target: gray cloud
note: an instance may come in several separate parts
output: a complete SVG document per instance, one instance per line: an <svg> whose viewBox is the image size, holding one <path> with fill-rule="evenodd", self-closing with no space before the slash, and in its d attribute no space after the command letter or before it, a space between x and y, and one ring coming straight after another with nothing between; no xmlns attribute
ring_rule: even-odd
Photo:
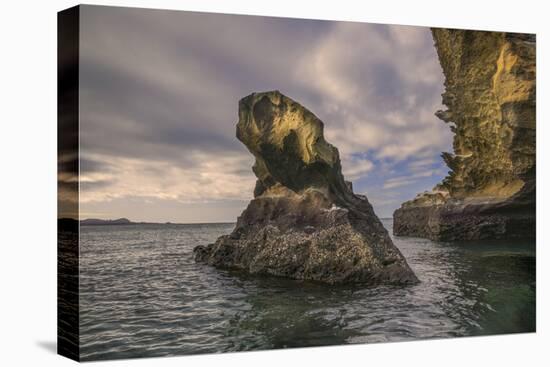
<svg viewBox="0 0 550 367"><path fill-rule="evenodd" d="M415 165L418 160L438 159L439 151L448 150L451 136L447 128L432 115L439 107L443 80L428 29L422 28L292 19L122 8L83 6L81 29L81 170L85 184L82 188L83 207L92 206L95 212L109 212L116 201L117 213L122 210L124 197L134 197L130 215L135 212L135 199L156 200L164 205L171 200L194 206L213 200L231 203L223 213L233 213L227 220L233 220L251 195L254 177L250 169L254 159L235 137L238 99L252 92L277 89L305 105L325 122L327 139L340 149L345 174L355 181L374 175L386 175L378 182L358 189L375 192L400 172L392 174L381 166L403 163ZM216 209L211 204L203 213Z"/></svg>

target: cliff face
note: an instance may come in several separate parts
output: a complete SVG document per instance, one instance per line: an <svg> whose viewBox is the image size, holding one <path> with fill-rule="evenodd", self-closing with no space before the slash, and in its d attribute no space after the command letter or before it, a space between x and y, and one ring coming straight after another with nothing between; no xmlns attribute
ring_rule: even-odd
<svg viewBox="0 0 550 367"><path fill-rule="evenodd" d="M235 230L229 235L220 237L216 242L207 246L197 246L194 251L196 260L218 267L238 269L255 274L265 274L333 283L351 282L374 283L384 282L395 283L412 283L418 281L374 212L366 197L355 195L342 175L338 150L324 139L322 122L312 113L294 101L278 92L255 93L242 99L239 103L239 121L237 125L237 137L257 159L252 169L258 178L253 199L239 218Z"/></svg>
<svg viewBox="0 0 550 367"><path fill-rule="evenodd" d="M443 102L449 110L436 112L443 121L455 123L452 129L455 134L453 144L454 154L444 153L443 157L452 171L441 186L449 191L452 197L478 197L507 198L518 192L523 186L529 171L535 164L535 42L528 37L513 34L435 29L433 35L442 68L446 78Z"/></svg>
<svg viewBox="0 0 550 367"><path fill-rule="evenodd" d="M436 115L444 121L451 124L451 129L454 133L453 153L443 152L442 156L450 169L449 175L430 192L425 193L406 203L394 213L394 232L398 235L409 235L439 239L466 239L534 236L535 180L535 142L536 52L534 35L441 29L433 29L432 33L439 58L445 77L445 91L442 96L446 111L437 111Z"/></svg>

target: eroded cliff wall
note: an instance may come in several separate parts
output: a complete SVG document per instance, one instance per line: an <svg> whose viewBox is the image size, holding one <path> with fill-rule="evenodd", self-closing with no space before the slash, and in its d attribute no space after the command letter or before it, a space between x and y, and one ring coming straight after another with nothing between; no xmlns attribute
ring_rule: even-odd
<svg viewBox="0 0 550 367"><path fill-rule="evenodd" d="M439 58L445 77L445 91L441 97L448 110L435 113L443 120L449 122L454 133L453 153L444 153L443 157L452 171L440 186L449 191L450 195L457 198L474 196L500 198L510 197L521 189L535 162L535 76L535 45L533 36L493 32L434 29L432 33Z"/></svg>
<svg viewBox="0 0 550 367"><path fill-rule="evenodd" d="M534 235L536 133L536 44L534 35L445 29L433 29L432 32L439 59L445 78L445 91L442 95L442 102L448 108L435 114L448 124L454 133L453 152L444 152L442 156L450 170L448 176L430 192L424 193L405 203L394 214L394 232L398 235L408 235L441 239L461 239L494 238ZM517 227L520 223L528 225L521 230ZM454 226L454 230L448 227L449 222ZM516 220L520 213L522 220Z"/></svg>

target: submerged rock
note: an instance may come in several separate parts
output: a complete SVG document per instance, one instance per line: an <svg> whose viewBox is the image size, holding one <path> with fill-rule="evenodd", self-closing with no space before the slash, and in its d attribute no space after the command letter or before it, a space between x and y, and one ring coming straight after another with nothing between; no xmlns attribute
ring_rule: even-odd
<svg viewBox="0 0 550 367"><path fill-rule="evenodd" d="M535 237L535 157L536 61L535 35L442 29L433 29L432 33L439 58L445 77L445 91L442 96L448 110L435 113L439 118L448 123L452 123L451 129L454 133L453 153L443 153L442 157L450 169L449 175L430 192L418 195L415 199L404 203L394 214L394 234L399 235L424 237L439 240L470 240L486 238L514 238Z"/></svg>
<svg viewBox="0 0 550 367"><path fill-rule="evenodd" d="M277 91L251 94L239 101L239 121L237 125L237 137L256 158L253 171L257 177L254 198L239 218L233 233L218 238L216 242L207 246L197 246L194 251L196 261L222 268L238 269L254 274L263 274L331 283L357 282L366 283L413 283L418 281L373 210L366 197L353 194L350 183L345 181L342 174L338 150L323 138L323 124L313 113Z"/></svg>

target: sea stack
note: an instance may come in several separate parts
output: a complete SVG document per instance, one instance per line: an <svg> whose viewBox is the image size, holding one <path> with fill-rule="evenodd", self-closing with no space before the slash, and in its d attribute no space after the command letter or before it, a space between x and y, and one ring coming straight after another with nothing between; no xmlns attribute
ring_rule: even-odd
<svg viewBox="0 0 550 367"><path fill-rule="evenodd" d="M435 113L439 118L450 124L454 134L453 153L443 153L442 157L450 169L448 176L431 191L420 194L414 199L404 203L394 214L394 235L423 237L435 240L459 240L529 238L535 238L535 174L536 48L535 35L443 29L433 29L432 34L445 78L445 91L442 96L447 110Z"/></svg>
<svg viewBox="0 0 550 367"><path fill-rule="evenodd" d="M257 178L253 199L238 219L233 233L218 238L215 243L196 247L194 251L196 261L222 268L237 269L253 274L260 274L331 283L389 283L404 284L418 281L399 250L394 246L386 230L374 212L366 197L353 193L351 183L345 181L342 174L338 150L326 141L323 135L323 123L311 112L298 103L276 91L252 94L239 101L239 120L237 126L237 137L257 159L252 169Z"/></svg>

